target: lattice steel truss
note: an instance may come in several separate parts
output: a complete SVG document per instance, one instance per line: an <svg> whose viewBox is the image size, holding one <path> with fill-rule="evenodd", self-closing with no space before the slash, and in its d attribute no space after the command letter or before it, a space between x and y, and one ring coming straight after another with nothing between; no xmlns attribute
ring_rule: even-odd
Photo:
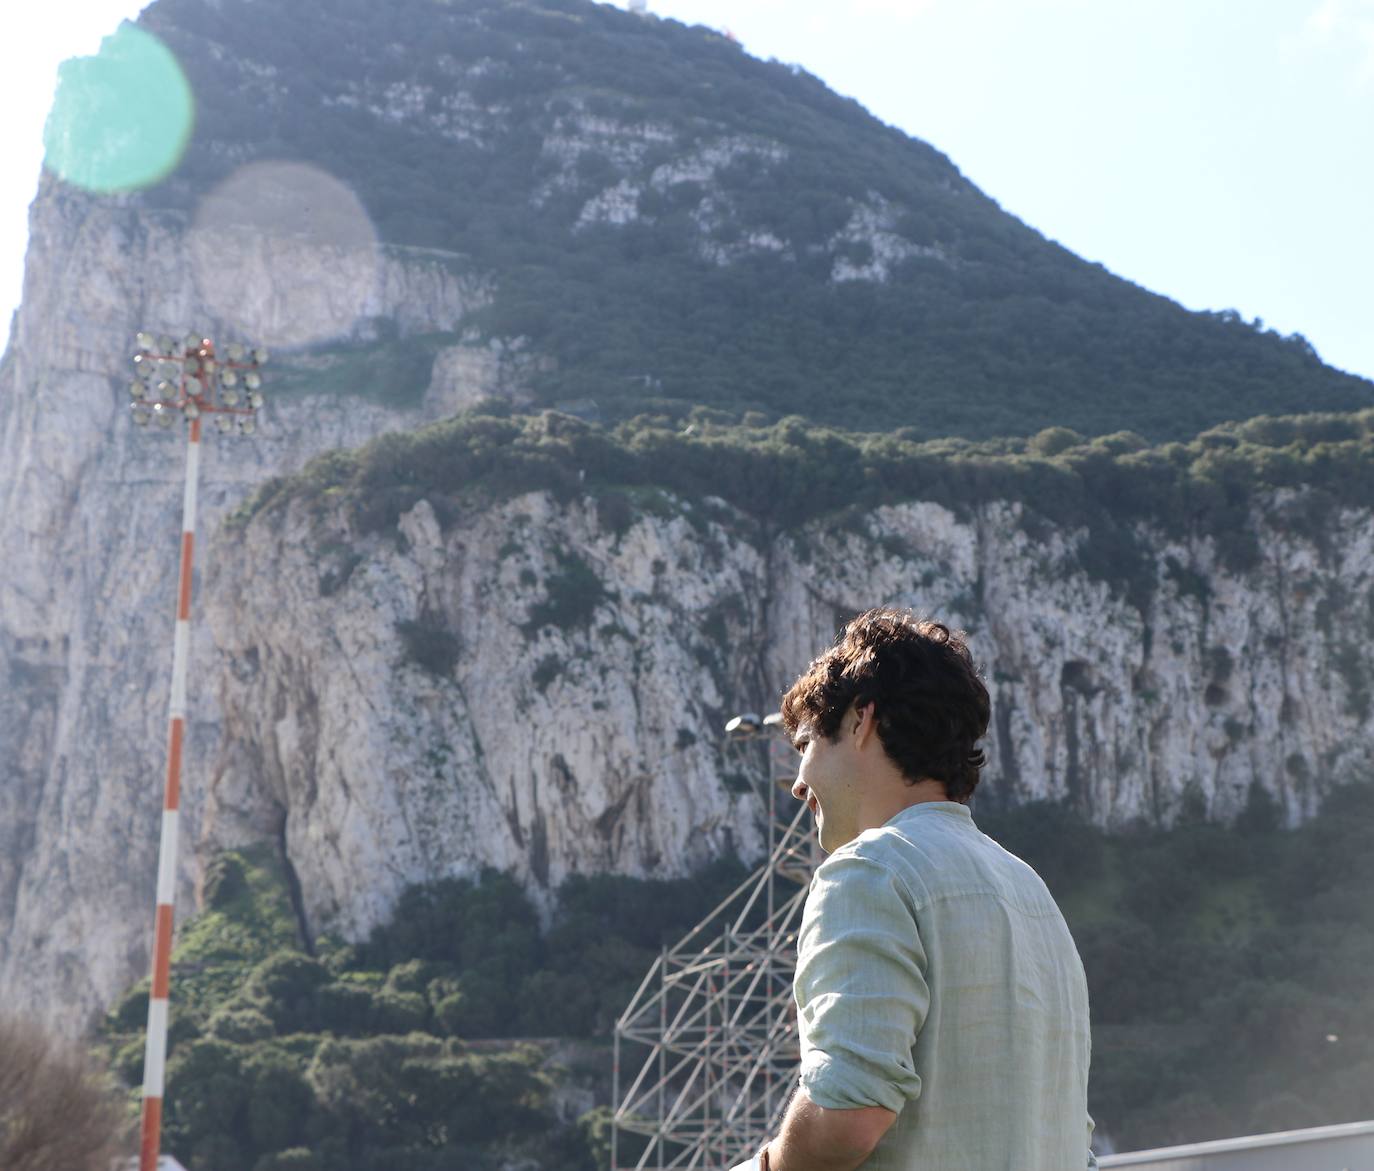
<svg viewBox="0 0 1374 1171"><path fill-rule="evenodd" d="M613 1092L612 1171L665 1171L669 1168L723 1168L746 1156L776 1130L797 1079L799 1060L792 989L797 935L807 890L819 853L808 808L787 793L795 774L795 755L781 734L780 716L746 717L731 722L726 761L751 777L767 811L770 847L767 861L675 946L664 949L616 1025ZM622 1058L642 1063L627 1085L622 1079Z"/></svg>

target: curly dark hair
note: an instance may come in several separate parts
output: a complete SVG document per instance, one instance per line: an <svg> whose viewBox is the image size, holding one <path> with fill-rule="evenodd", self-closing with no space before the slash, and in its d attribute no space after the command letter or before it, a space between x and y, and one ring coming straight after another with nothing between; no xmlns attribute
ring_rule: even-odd
<svg viewBox="0 0 1374 1171"><path fill-rule="evenodd" d="M782 705L783 724L792 738L803 721L809 721L818 734L833 742L850 708L874 703L877 731L884 750L911 784L929 777L943 782L950 800L967 803L978 783L986 755L974 745L985 735L990 717L990 697L966 644L964 633L906 610L876 607L849 621L833 647L815 659L785 694Z"/></svg>

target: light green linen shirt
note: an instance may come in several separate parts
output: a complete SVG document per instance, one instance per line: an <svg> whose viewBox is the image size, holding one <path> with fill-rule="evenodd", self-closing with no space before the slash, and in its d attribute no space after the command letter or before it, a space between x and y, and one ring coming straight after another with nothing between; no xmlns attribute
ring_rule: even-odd
<svg viewBox="0 0 1374 1171"><path fill-rule="evenodd" d="M834 1110L879 1105L899 1114L864 1167L865 1171L1077 1171L1098 1166L1088 1147L1093 1124L1086 1109L1090 1046L1088 999L1082 963L1062 915L1039 875L976 828L968 807L950 801L914 805L832 853L814 874L801 925L795 987L802 1056L801 1086L815 1103Z"/></svg>

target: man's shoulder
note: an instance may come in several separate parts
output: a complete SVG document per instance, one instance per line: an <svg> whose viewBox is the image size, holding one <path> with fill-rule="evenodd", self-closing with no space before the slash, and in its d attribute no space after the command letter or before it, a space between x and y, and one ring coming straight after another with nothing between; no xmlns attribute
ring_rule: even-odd
<svg viewBox="0 0 1374 1171"><path fill-rule="evenodd" d="M879 874L892 872L898 856L894 843L883 840L878 830L869 830L829 854L817 866L815 874L819 878L834 881L876 878Z"/></svg>
<svg viewBox="0 0 1374 1171"><path fill-rule="evenodd" d="M940 802L908 807L882 826L866 830L836 854L848 851L875 864L902 870L911 867L945 866L950 856L977 855L987 850L1002 852L1001 847L981 833L963 808L954 803Z"/></svg>
<svg viewBox="0 0 1374 1171"><path fill-rule="evenodd" d="M813 876L811 889L813 896L833 897L845 892L845 897L887 900L894 895L909 906L914 902L896 844L886 840L878 831L870 830L835 850L818 865Z"/></svg>
<svg viewBox="0 0 1374 1171"><path fill-rule="evenodd" d="M1050 894L1033 868L979 830L969 817L957 818L937 809L928 809L915 816L899 816L883 826L867 830L832 855L822 866L848 858L892 873L917 904L953 895L987 893L1019 903L1043 904Z"/></svg>

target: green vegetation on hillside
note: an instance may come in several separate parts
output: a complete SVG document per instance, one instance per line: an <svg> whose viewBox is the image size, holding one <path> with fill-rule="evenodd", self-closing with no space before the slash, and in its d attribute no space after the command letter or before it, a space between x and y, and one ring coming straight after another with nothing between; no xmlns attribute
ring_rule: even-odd
<svg viewBox="0 0 1374 1171"><path fill-rule="evenodd" d="M532 907L511 880L490 872L477 883L453 879L407 891L390 923L353 947L325 940L311 956L295 942L285 880L266 849L227 854L216 861L206 912L188 924L176 957L166 1145L194 1171L379 1171L383 1168L491 1167L515 1153L550 1171L604 1168L605 1110L562 1124L550 1106L554 1085L568 1076L523 1038L606 1037L663 942L675 941L743 877L739 865L723 861L690 881L649 882L606 876L570 880L561 890L552 925L541 932ZM1295 830L1280 829L1277 810L1257 787L1239 822L1229 828L1189 815L1174 829L1107 835L1062 806L975 804L979 825L1038 869L1061 903L1082 953L1092 996L1094 1051L1090 1107L1102 1130L1124 1150L1374 1116L1374 990L1367 979L1374 952L1374 785L1336 789L1317 818ZM114 1007L104 1030L117 1069L132 1087L140 1076L146 983Z"/></svg>
<svg viewBox="0 0 1374 1171"><path fill-rule="evenodd" d="M981 827L1038 869L1064 908L1083 958L1091 995L1094 1052L1089 1105L1100 1127L1124 1150L1368 1119L1374 1115L1374 988L1369 979L1374 948L1374 784L1337 788L1315 819L1295 830L1280 829L1278 811L1257 786L1245 812L1231 828L1204 820L1200 806L1170 830L1151 829L1114 837L1093 829L1062 807L1042 804L977 813Z"/></svg>
<svg viewBox="0 0 1374 1171"><path fill-rule="evenodd" d="M539 417L468 413L414 432L385 435L355 452L333 452L312 462L297 476L267 481L233 518L238 525L300 498L317 506L344 505L358 534L385 529L420 499L428 499L442 522L488 501L543 488L567 500L593 493L611 519L629 509L629 495L653 486L693 502L720 497L769 530L790 529L820 517L915 499L936 501L962 513L983 502L1005 500L1022 505L1022 526L1033 540L1053 527L1088 531L1077 553L1082 568L1138 600L1150 594L1161 570L1139 545L1132 526L1144 520L1172 537L1210 536L1227 566L1240 572L1256 564L1259 550L1250 515L1262 495L1283 488L1302 490L1288 503L1263 502L1276 526L1318 533L1338 506L1374 506L1374 412L1258 419L1213 428L1190 442L1150 447L1140 436L1125 432L1089 440L1065 428L1051 428L1030 438L973 442L955 439L921 442L896 434L852 434L786 419L770 426L743 425L701 408L683 417L641 417L610 429L552 412ZM570 572L566 606L585 612L592 586Z"/></svg>
<svg viewBox="0 0 1374 1171"><path fill-rule="evenodd" d="M489 336L524 337L556 362L536 386L544 404L592 400L608 422L667 405L760 410L769 420L791 415L863 431L912 426L920 436L1028 434L1059 423L1093 436L1130 428L1154 440L1184 438L1220 421L1301 410L1359 409L1372 403L1369 383L1326 368L1301 337L1282 338L1229 312L1193 314L1079 259L1001 210L934 148L881 123L801 69L752 58L718 34L579 0L323 0L305 5L249 0L156 0L142 19L177 51L195 86L199 121L184 166L145 200L191 212L205 191L244 161L285 158L322 167L357 191L385 242L446 249L497 288L494 303L475 319ZM891 258L885 282L833 279L837 262L871 263L874 247L849 227L858 207L876 208ZM623 183L637 215L629 224L582 220L589 201Z"/></svg>
<svg viewBox="0 0 1374 1171"><path fill-rule="evenodd" d="M205 884L206 909L183 928L175 951L164 1145L192 1171L444 1171L457 1166L483 1171L517 1155L548 1171L594 1171L605 1137L604 1111L565 1123L554 1108L553 1091L570 1073L549 1062L546 1043L520 1044L499 1039L605 1037L663 944L678 939L744 877L739 863L724 859L691 880L642 882L610 876L569 879L560 890L553 924L542 931L532 907L513 880L490 871L478 882L455 879L407 890L389 923L355 946L324 939L308 951L300 939L279 857L270 847L221 854L212 865ZM125 996L108 1015L101 1034L115 1070L131 1088L141 1081L148 988L146 980ZM587 1076L599 1085L605 1072L595 1068Z"/></svg>

